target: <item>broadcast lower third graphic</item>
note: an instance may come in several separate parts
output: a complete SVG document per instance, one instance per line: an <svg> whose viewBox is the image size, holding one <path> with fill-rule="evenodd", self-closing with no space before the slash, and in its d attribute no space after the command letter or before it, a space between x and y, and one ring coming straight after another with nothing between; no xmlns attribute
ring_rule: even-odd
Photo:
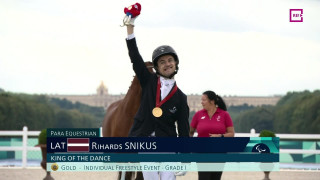
<svg viewBox="0 0 320 180"><path fill-rule="evenodd" d="M67 152L89 152L89 138L68 138L67 141Z"/></svg>

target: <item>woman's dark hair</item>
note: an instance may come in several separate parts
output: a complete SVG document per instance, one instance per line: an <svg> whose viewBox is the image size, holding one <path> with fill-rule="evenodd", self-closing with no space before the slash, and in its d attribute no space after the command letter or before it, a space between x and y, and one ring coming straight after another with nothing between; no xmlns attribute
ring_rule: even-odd
<svg viewBox="0 0 320 180"><path fill-rule="evenodd" d="M223 99L221 98L223 97L221 97L214 92L212 91L206 91L202 94L204 95L208 95L207 96L209 100L213 100L217 106L225 111L227 111L227 108L225 103Z"/></svg>

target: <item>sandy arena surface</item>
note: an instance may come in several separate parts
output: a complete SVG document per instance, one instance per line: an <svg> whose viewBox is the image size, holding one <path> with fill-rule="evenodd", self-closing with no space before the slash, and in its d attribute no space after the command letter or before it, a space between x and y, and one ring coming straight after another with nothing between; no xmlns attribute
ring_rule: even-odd
<svg viewBox="0 0 320 180"><path fill-rule="evenodd" d="M39 180L43 179L46 175L45 171L39 167L29 168L26 169L9 167L2 167L0 170L0 180ZM117 176L117 172L52 172L51 175L55 180L74 180L72 179L79 180L116 180ZM304 170L306 171L296 170L281 170L277 172L271 172L269 176L271 180L320 180L320 171L310 171ZM264 180L264 172L224 172L222 176L222 180ZM197 180L198 176L197 177L197 172L189 172L184 176L178 176L176 180Z"/></svg>

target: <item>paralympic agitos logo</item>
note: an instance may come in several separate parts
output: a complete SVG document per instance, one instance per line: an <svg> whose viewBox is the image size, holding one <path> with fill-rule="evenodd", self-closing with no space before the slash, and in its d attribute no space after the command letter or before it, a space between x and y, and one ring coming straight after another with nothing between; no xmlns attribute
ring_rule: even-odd
<svg viewBox="0 0 320 180"><path fill-rule="evenodd" d="M270 149L269 148L266 144L260 143L258 144L257 144L252 148L252 152L265 153L270 153Z"/></svg>

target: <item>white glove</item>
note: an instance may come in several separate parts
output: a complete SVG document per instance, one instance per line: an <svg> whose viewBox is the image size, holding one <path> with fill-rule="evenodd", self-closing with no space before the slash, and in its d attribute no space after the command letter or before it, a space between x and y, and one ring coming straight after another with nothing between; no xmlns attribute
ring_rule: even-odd
<svg viewBox="0 0 320 180"><path fill-rule="evenodd" d="M182 176L186 175L187 171L177 171L179 172L175 172L175 176Z"/></svg>
<svg viewBox="0 0 320 180"><path fill-rule="evenodd" d="M130 25L134 26L134 22L136 18L135 16L135 18L131 18L131 15L127 16L126 14L123 19L123 25L121 26L126 26Z"/></svg>

